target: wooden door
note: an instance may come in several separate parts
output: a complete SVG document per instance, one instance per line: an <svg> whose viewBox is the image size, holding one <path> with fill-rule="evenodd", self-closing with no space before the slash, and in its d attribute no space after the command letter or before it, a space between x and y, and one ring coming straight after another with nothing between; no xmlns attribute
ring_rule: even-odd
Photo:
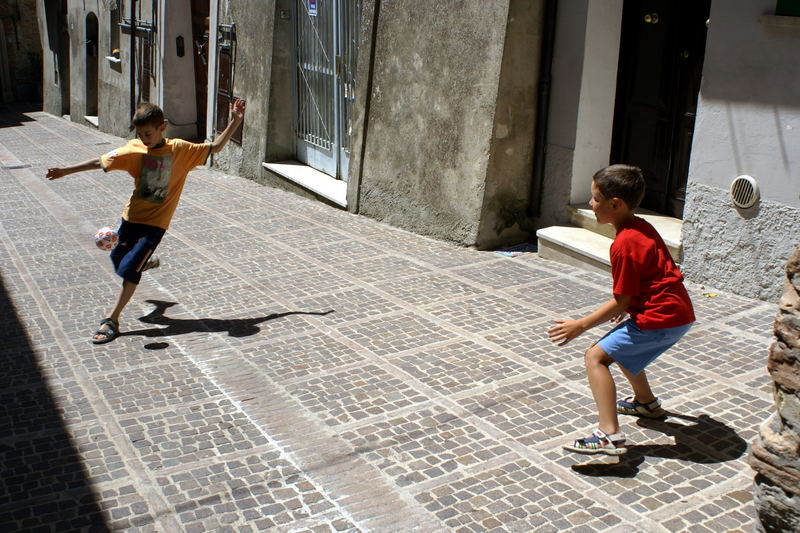
<svg viewBox="0 0 800 533"><path fill-rule="evenodd" d="M682 216L698 93L700 85L710 0L625 0L623 14L611 162L633 164L643 168L647 189L641 207L678 218Z"/></svg>

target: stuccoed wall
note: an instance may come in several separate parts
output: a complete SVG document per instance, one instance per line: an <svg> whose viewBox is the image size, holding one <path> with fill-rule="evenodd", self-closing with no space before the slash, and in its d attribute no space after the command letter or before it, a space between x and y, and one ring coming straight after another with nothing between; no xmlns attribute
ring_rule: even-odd
<svg viewBox="0 0 800 533"><path fill-rule="evenodd" d="M738 210L733 205L726 190L694 182L691 186L690 193L684 212L683 231L683 255L682 272L693 281L724 289L746 296L776 302L782 289L783 266L800 238L800 209L776 202L762 201L757 208L749 210Z"/></svg>
<svg viewBox="0 0 800 533"><path fill-rule="evenodd" d="M781 289L782 267L800 236L800 153L795 148L800 145L800 71L796 67L798 29L780 29L761 16L773 12L776 3L771 1L732 0L712 5L697 123L695 128L683 230L684 272L693 281L703 282L748 296L777 302ZM731 181L740 174L752 175L759 183L762 201L754 209L739 211L732 205L728 191Z"/></svg>
<svg viewBox="0 0 800 533"><path fill-rule="evenodd" d="M359 212L409 230L470 245L477 243L493 136L500 75L510 0L487 3L480 0L467 0L457 3L398 0L390 2L381 2L376 31L373 74L359 195Z"/></svg>
<svg viewBox="0 0 800 533"><path fill-rule="evenodd" d="M68 102L65 95L68 90L68 82L66 85L56 84L54 63L59 62L63 65L67 60L67 55L60 45L65 35L62 35L62 28L58 9L46 10L44 0L37 0L36 4L39 32L42 50L42 90L43 110L51 114L60 115L68 111Z"/></svg>
<svg viewBox="0 0 800 533"><path fill-rule="evenodd" d="M479 229L476 244L480 249L489 249L505 244L522 242L533 232L526 212L532 178L534 127L536 112L543 11L544 3L540 0L511 0L510 5L494 120L494 129Z"/></svg>
<svg viewBox="0 0 800 533"><path fill-rule="evenodd" d="M242 146L230 141L223 151L213 157L214 166L227 172L250 178L259 178L262 173L262 164L266 150L266 136L264 132L269 117L270 82L272 58L272 38L276 15L276 1L252 0L230 0L230 10L224 9L225 2L220 2L219 20L220 24L236 24L237 44L233 94L237 97L244 98L247 103L244 124ZM289 21L278 21L285 26ZM215 97L209 92L209 98ZM288 41L283 45L290 46Z"/></svg>

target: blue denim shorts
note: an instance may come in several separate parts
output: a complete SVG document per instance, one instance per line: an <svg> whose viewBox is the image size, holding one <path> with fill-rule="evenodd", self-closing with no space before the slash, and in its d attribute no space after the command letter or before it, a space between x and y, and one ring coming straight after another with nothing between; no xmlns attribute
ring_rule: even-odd
<svg viewBox="0 0 800 533"><path fill-rule="evenodd" d="M603 350L621 366L634 375L638 374L654 360L675 344L691 327L691 323L686 325L670 328L641 330L633 320L629 319L616 327L599 340L596 344L600 346Z"/></svg>
<svg viewBox="0 0 800 533"><path fill-rule="evenodd" d="M134 223L122 220L118 232L119 240L117 245L111 252L110 257L116 273L125 280L136 284L140 282L143 268L154 252L165 233L164 229L144 224Z"/></svg>

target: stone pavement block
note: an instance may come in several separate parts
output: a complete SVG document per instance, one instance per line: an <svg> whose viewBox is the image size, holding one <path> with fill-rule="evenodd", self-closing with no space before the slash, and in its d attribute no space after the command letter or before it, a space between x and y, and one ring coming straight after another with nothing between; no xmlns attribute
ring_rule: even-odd
<svg viewBox="0 0 800 533"><path fill-rule="evenodd" d="M534 448L541 448L541 443L562 436L566 442L584 436L575 433L586 431L591 425L594 418L594 409L590 397L574 391L543 376L536 376L511 384L503 384L488 392L468 396L458 399L458 403L472 415L486 421L509 437L525 445Z"/></svg>
<svg viewBox="0 0 800 533"><path fill-rule="evenodd" d="M455 326L472 333L481 333L502 328L506 328L538 320L547 316L543 313L530 307L490 295L480 295L463 300L453 301L430 307L425 310L430 314Z"/></svg>
<svg viewBox="0 0 800 533"><path fill-rule="evenodd" d="M401 379L392 376L377 366L371 364L362 367L327 375L322 375L294 384L286 386L286 390L308 409L319 416L329 426L344 424L393 411L426 401L424 396L410 387Z"/></svg>
<svg viewBox="0 0 800 533"><path fill-rule="evenodd" d="M760 342L738 335L734 332L713 326L693 328L679 341L679 346L664 355L670 362L693 369L715 374L722 377L738 381L744 375L759 372L766 372L766 358L761 355L768 354L770 342L767 338Z"/></svg>
<svg viewBox="0 0 800 533"><path fill-rule="evenodd" d="M458 532L460 527L475 530L546 531L548 526L554 531L566 531L583 525L594 531L601 531L619 522L619 518L593 499L559 481L552 475L538 468L525 459L519 459L505 465L420 493L417 498L428 510L435 514L447 529Z"/></svg>
<svg viewBox="0 0 800 533"><path fill-rule="evenodd" d="M124 430L128 440L135 449L144 464L153 471L192 463L237 452L247 451L265 445L267 442L258 429L238 410L226 400L211 400L201 404L181 406L174 410L144 415L132 418L120 418L120 424Z"/></svg>
<svg viewBox="0 0 800 533"><path fill-rule="evenodd" d="M483 461L509 453L510 449L488 437L466 421L440 408L436 407L389 418L384 421L341 432L341 437L349 442L354 449L392 478L398 486L403 487L439 478L467 466L479 464Z"/></svg>
<svg viewBox="0 0 800 533"><path fill-rule="evenodd" d="M562 277L554 279L544 280L529 286L516 288L509 290L508 295L527 302L548 312L563 318L571 316L583 309L592 308L597 308L608 300L611 296L611 288L604 290L599 289L592 285L577 283L573 280Z"/></svg>
<svg viewBox="0 0 800 533"><path fill-rule="evenodd" d="M95 379L95 383L110 409L119 416L126 416L156 409L163 409L179 403L191 403L208 400L223 394L216 386L202 375L198 375L195 365L189 361L175 361L119 372L107 373Z"/></svg>
<svg viewBox="0 0 800 533"><path fill-rule="evenodd" d="M470 341L461 341L454 343L425 349L415 353L397 357L391 363L443 395L449 395L510 378L527 372L528 368L489 348Z"/></svg>
<svg viewBox="0 0 800 533"><path fill-rule="evenodd" d="M381 296L377 293L361 287L341 289L331 293L312 297L307 297L300 295L294 298L291 287L286 287L285 298L291 303L293 308L300 310L333 311L329 314L313 319L325 325L332 327L357 323L359 321L380 315L403 310L401 306Z"/></svg>
<svg viewBox="0 0 800 533"><path fill-rule="evenodd" d="M421 307L433 305L452 299L468 297L482 293L482 289L469 285L446 274L432 274L383 282L376 285L377 288L410 305Z"/></svg>
<svg viewBox="0 0 800 533"><path fill-rule="evenodd" d="M315 517L328 516L327 522L335 522L341 526L352 526L337 510L336 504L332 502L308 479L307 475L299 471L285 459L279 451L273 450L224 460L220 459L188 469L157 477L157 481L162 493L178 515L185 530L215 531L224 525L237 530L247 523L255 526L255 530L266 530ZM331 520L331 514L340 516Z"/></svg>
<svg viewBox="0 0 800 533"><path fill-rule="evenodd" d="M528 285L534 282L538 282L556 276L553 272L533 267L528 263L515 262L512 258L503 258L489 269L481 265L465 267L454 271L457 275L468 279L476 283L500 290L506 289L520 285Z"/></svg>
<svg viewBox="0 0 800 533"><path fill-rule="evenodd" d="M432 321L410 313L405 313L397 315L361 322L351 326L343 326L338 328L339 333L366 349L379 356L383 357L435 343L453 339L457 335Z"/></svg>
<svg viewBox="0 0 800 533"><path fill-rule="evenodd" d="M316 332L294 338L288 337L264 343L260 342L251 346L241 347L242 358L280 383L290 382L311 375L332 370L366 361L366 357L327 334L319 332Z"/></svg>

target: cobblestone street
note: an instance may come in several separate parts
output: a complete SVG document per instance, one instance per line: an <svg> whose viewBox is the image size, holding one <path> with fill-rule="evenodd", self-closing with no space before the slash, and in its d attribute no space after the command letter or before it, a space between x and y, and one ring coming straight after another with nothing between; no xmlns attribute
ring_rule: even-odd
<svg viewBox="0 0 800 533"><path fill-rule="evenodd" d="M563 453L560 446L595 429L594 405L584 375L582 354L605 329L592 330L562 349L549 343L545 332L555 318L580 315L599 306L610 295L610 277L543 260L535 254L512 257L468 250L413 234L238 177L200 168L191 173L172 225L159 248L162 266L147 273L121 320L122 336L107 345L93 346L88 338L113 305L120 283L91 237L100 226L115 226L133 183L126 173L91 171L48 183L45 169L94 157L124 143L122 139L39 112L7 112L0 116L0 396L0 531L246 532L250 531L335 532L594 532L753 531L754 521L748 446L773 407L766 364L776 306L689 283L699 320L686 338L648 369L652 385L671 415L666 421L620 418L631 449L621 460ZM620 396L631 394L617 372Z"/></svg>

